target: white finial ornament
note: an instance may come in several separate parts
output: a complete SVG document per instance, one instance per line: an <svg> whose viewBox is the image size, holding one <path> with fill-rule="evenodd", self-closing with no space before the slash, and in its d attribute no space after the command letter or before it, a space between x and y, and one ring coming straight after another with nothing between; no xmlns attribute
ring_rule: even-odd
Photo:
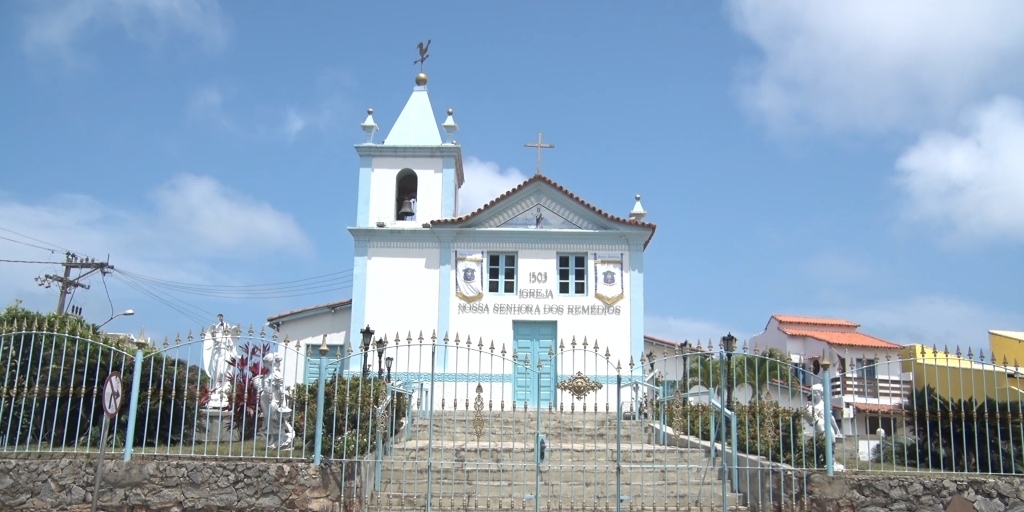
<svg viewBox="0 0 1024 512"><path fill-rule="evenodd" d="M630 220L640 222L647 214L642 205L640 201L642 196L638 194L635 197L636 202L632 210L630 211L629 216Z"/></svg>
<svg viewBox="0 0 1024 512"><path fill-rule="evenodd" d="M458 126L455 122L453 118L453 109L449 108L447 111L448 116L442 126L445 131L447 135L446 143L453 144L455 143L452 137L453 137L454 133L458 130Z"/></svg>
<svg viewBox="0 0 1024 512"><path fill-rule="evenodd" d="M367 135L367 143L373 143L373 134L379 129L373 118L373 109L369 108L367 111L367 117L361 125L362 129Z"/></svg>

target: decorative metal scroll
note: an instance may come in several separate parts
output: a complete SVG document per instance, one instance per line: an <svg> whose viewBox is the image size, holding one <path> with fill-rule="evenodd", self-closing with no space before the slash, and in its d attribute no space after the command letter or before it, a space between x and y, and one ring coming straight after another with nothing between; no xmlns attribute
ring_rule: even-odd
<svg viewBox="0 0 1024 512"><path fill-rule="evenodd" d="M478 442L479 442L484 433L486 422L483 412L484 406L484 401L482 397L483 389L482 385L479 382L475 390L476 394L476 397L474 401L474 416L472 420L472 427Z"/></svg>
<svg viewBox="0 0 1024 512"><path fill-rule="evenodd" d="M582 400L590 393L599 390L604 386L600 383L592 380L581 372L577 372L573 377L559 382L556 387L560 390L568 392L578 400Z"/></svg>

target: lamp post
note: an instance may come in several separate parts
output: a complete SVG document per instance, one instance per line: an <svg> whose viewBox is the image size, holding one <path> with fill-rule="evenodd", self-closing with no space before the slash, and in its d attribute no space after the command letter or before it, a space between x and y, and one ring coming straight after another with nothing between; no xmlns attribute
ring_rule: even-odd
<svg viewBox="0 0 1024 512"><path fill-rule="evenodd" d="M114 315L109 318L109 319L98 326L97 329L101 328L114 319L121 316L132 316L136 313L131 309L125 311Z"/></svg>
<svg viewBox="0 0 1024 512"><path fill-rule="evenodd" d="M730 332L721 339L726 356L726 402L725 406L731 409L733 398L733 387L734 373L731 364L732 357L736 347L737 338L733 336Z"/></svg>
<svg viewBox="0 0 1024 512"><path fill-rule="evenodd" d="M369 364L368 353L371 341L375 332L368 324L365 328L360 330L360 334L362 335L361 346L363 357L363 364L362 375L365 379L369 374Z"/></svg>
<svg viewBox="0 0 1024 512"><path fill-rule="evenodd" d="M376 349L378 357L378 378L383 378L384 376L383 356L385 348L387 342L382 338L378 338L376 345Z"/></svg>
<svg viewBox="0 0 1024 512"><path fill-rule="evenodd" d="M391 382L391 370L394 358L389 356L384 359L387 371L386 380L387 384Z"/></svg>

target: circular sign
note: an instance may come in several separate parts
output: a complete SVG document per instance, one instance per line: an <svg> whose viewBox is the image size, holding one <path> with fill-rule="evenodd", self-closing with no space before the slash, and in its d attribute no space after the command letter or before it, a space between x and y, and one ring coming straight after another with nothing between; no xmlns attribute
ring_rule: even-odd
<svg viewBox="0 0 1024 512"><path fill-rule="evenodd" d="M102 404L104 412L108 418L114 418L120 408L122 401L122 380L119 372L111 372L107 378L103 390Z"/></svg>

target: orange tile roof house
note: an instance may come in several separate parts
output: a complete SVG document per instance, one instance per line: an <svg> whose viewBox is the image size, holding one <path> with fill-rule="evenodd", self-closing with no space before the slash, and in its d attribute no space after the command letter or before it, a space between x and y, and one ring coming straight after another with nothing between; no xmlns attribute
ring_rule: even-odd
<svg viewBox="0 0 1024 512"><path fill-rule="evenodd" d="M775 348L787 353L796 367L795 371L805 386L821 382L820 363L824 355L832 364L830 371L831 389L834 404L841 401L843 407L835 412L845 436L852 436L857 439L870 437L880 428L891 433L896 426L896 405L906 397L912 386L911 376L902 371L899 359L901 345L859 331L860 324L843 319L774 314L769 320L763 332L751 338L748 343L761 349Z"/></svg>

